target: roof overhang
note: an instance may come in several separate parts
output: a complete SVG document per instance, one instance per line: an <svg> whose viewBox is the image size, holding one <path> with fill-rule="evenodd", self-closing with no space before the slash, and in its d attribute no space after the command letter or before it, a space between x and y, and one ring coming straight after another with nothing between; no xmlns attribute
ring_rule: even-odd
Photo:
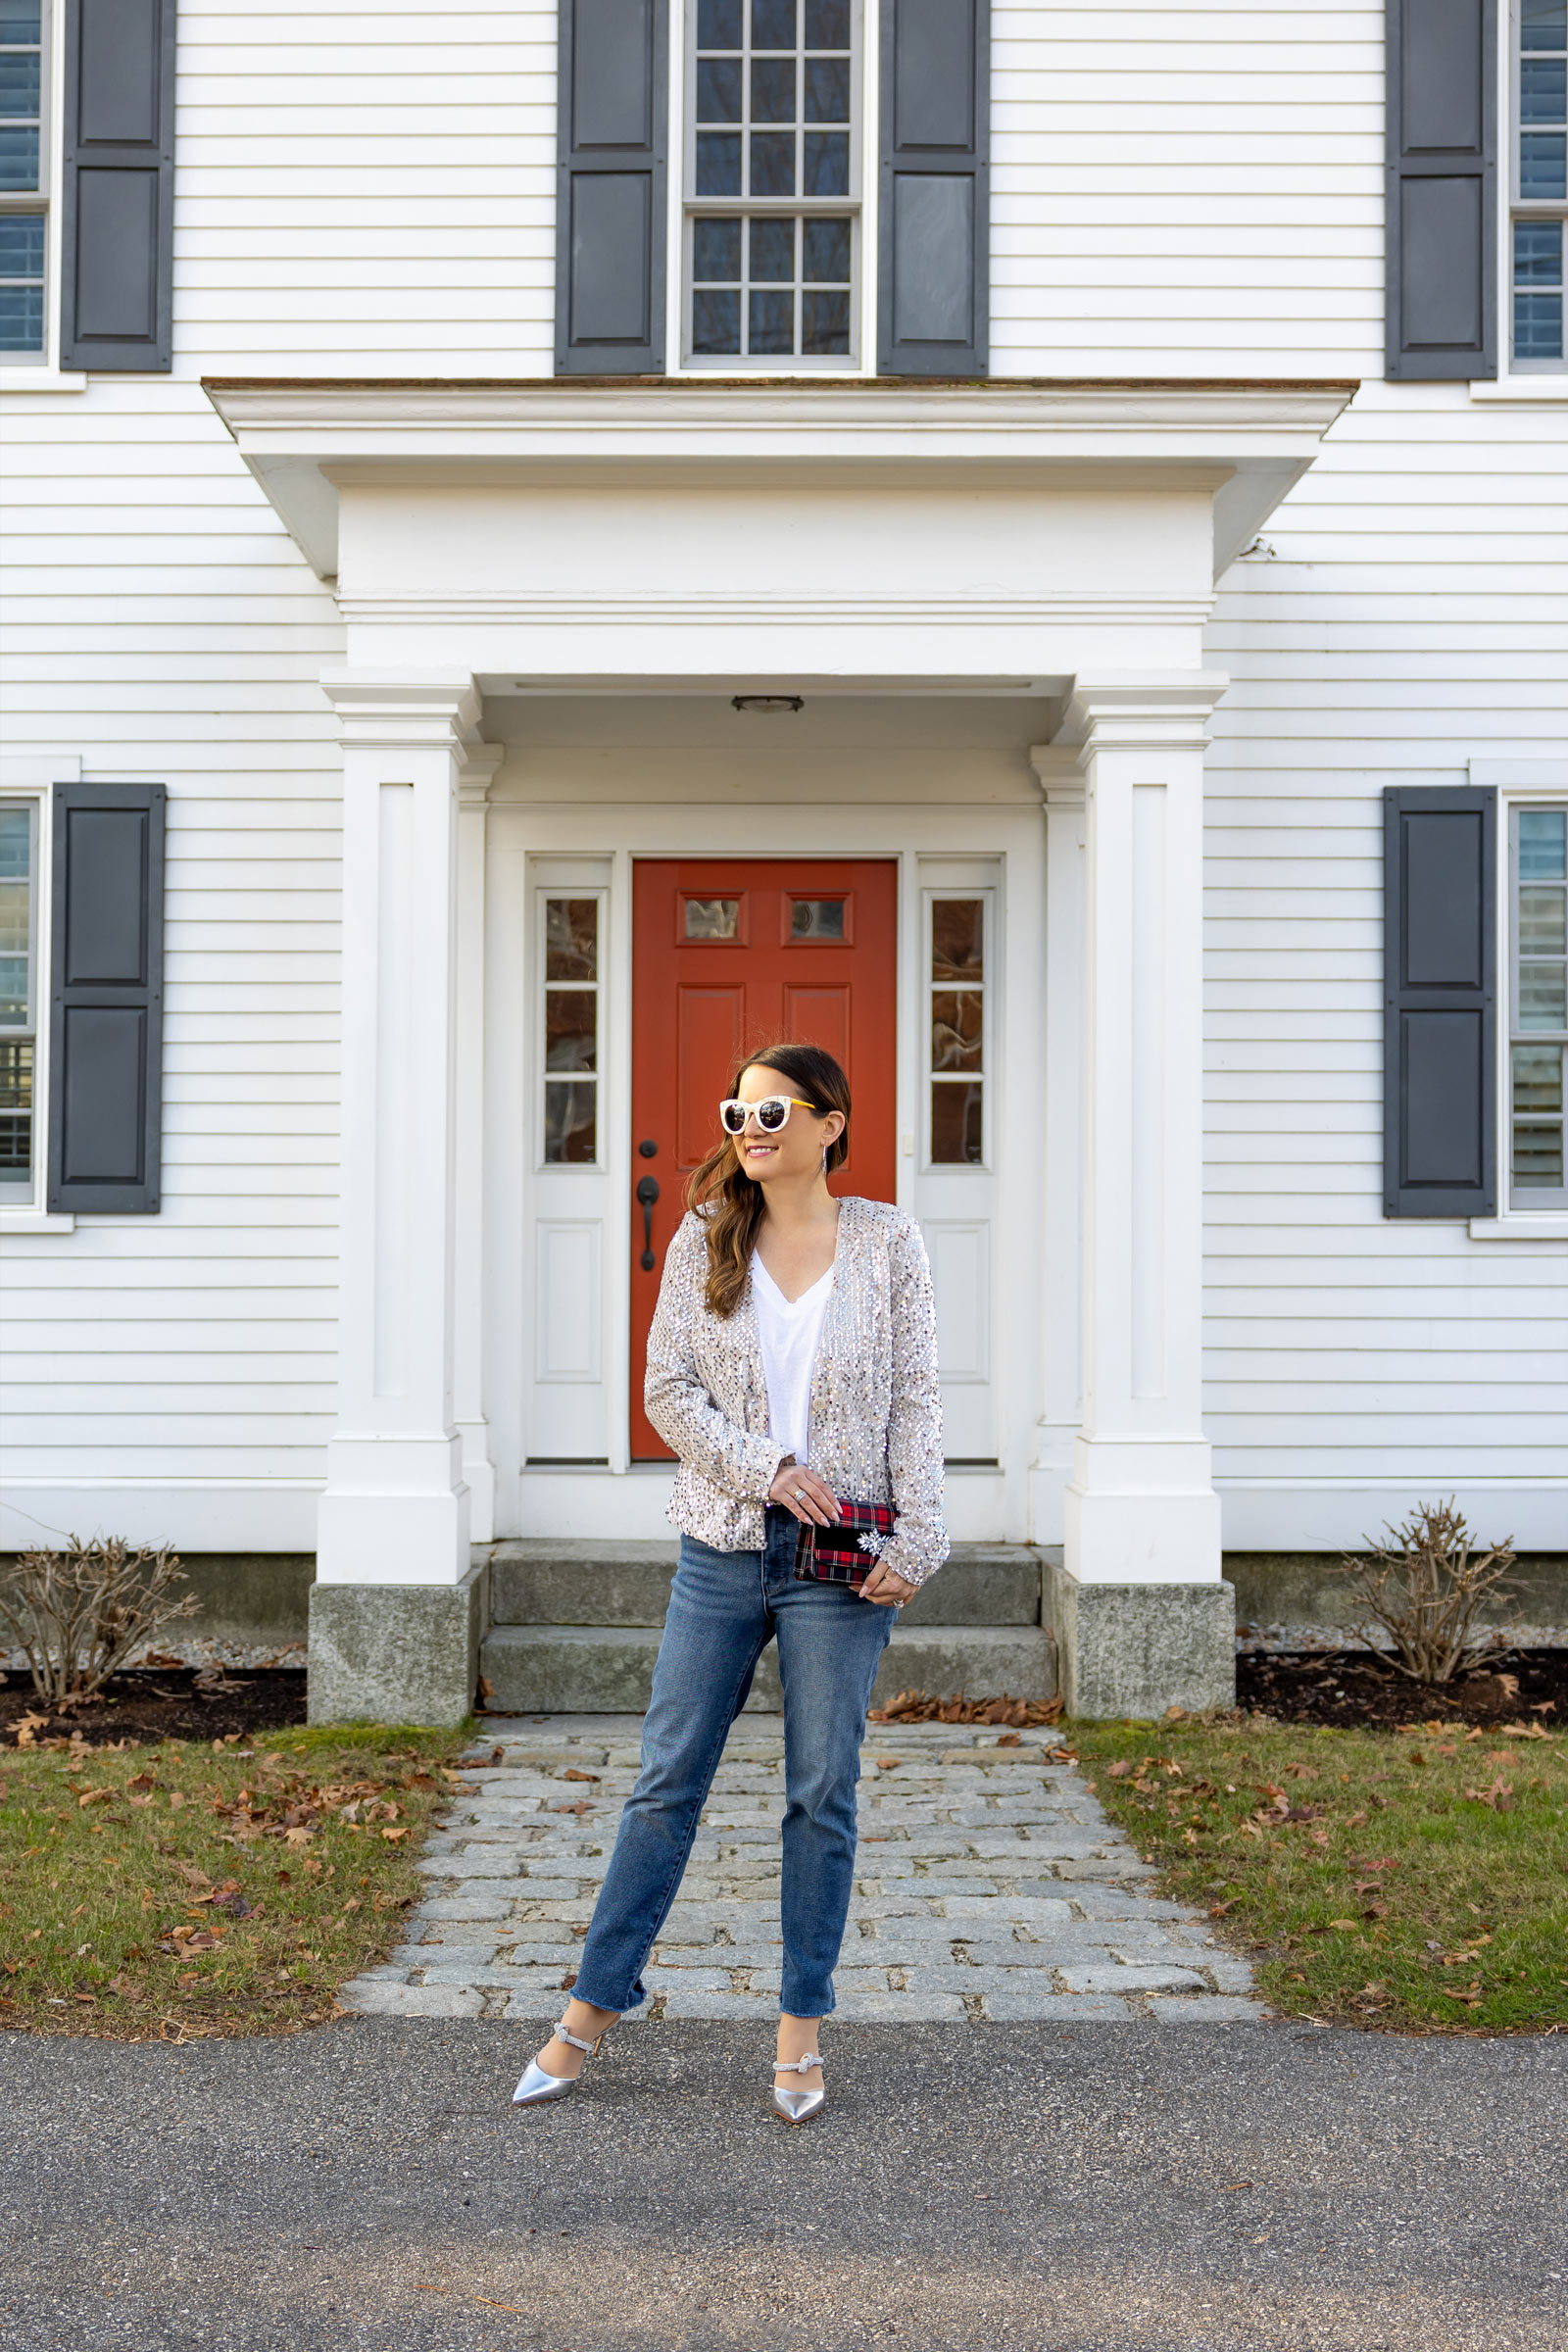
<svg viewBox="0 0 1568 2352"><path fill-rule="evenodd" d="M339 486L358 479L495 478L622 469L646 479L696 467L710 483L716 468L747 475L879 469L941 480L981 469L1080 482L1087 476L1188 478L1212 490L1214 576L1242 552L1313 461L1323 436L1359 388L1354 380L994 379L956 382L879 378L388 379L206 377L204 387L265 493L320 577L336 578Z"/></svg>

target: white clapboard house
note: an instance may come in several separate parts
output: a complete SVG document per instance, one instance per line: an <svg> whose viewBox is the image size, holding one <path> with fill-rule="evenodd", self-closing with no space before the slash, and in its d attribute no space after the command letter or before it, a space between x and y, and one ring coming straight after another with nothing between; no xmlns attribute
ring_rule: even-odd
<svg viewBox="0 0 1568 2352"><path fill-rule="evenodd" d="M398 0L0 0L0 412L9 487L0 1033L6 1544L98 1530L176 1544L209 1594L210 1623L310 1603L314 1712L454 1716L484 1670L513 1704L635 1704L658 1624L668 1467L640 1413L640 1357L660 1264L736 1044L788 1029L848 1054L858 1110L848 1187L898 1200L922 1219L938 1282L956 1562L908 1613L890 1673L929 1688L1049 1688L1053 1638L1070 1703L1094 1713L1225 1693L1236 1601L1276 1614L1363 1531L1440 1495L1546 1563L1568 1552L1568 1199L1563 1172L1568 647L1563 584L1565 0L591 0L411 9Z"/></svg>

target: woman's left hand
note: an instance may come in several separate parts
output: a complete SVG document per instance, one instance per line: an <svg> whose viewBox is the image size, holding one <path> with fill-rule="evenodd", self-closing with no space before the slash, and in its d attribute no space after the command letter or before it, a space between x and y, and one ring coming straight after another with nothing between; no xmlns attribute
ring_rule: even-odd
<svg viewBox="0 0 1568 2352"><path fill-rule="evenodd" d="M882 1606L899 1605L907 1600L917 1589L916 1585L883 1563L878 1563L859 1590L860 1597Z"/></svg>

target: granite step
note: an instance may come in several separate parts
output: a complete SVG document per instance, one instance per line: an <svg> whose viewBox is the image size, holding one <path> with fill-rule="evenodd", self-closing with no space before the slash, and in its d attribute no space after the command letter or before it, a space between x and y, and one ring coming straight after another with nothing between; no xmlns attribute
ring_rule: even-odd
<svg viewBox="0 0 1568 2352"><path fill-rule="evenodd" d="M521 1715L644 1713L661 1633L656 1625L622 1624L494 1624L481 1651L481 1670L489 1684L488 1708ZM908 1688L943 1695L1051 1697L1056 1689L1054 1648L1049 1634L1038 1625L922 1626L901 1622L892 1635L873 1691L873 1706ZM774 1648L770 1645L759 1665L746 1712L780 1712L782 1704Z"/></svg>
<svg viewBox="0 0 1568 2352"><path fill-rule="evenodd" d="M491 1551L491 1621L493 1626L662 1628L678 1549L677 1544L527 1538L500 1543ZM944 1568L901 1612L900 1632L925 1627L1038 1628L1042 1622L1042 1570L1047 1554L1030 1544L956 1544Z"/></svg>

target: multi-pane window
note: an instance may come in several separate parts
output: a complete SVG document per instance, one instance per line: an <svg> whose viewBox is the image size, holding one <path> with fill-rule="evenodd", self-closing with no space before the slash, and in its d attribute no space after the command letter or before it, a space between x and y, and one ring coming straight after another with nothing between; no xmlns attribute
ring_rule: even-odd
<svg viewBox="0 0 1568 2352"><path fill-rule="evenodd" d="M984 1117L985 1059L986 901L981 895L932 899L929 981L929 1078L930 1160L932 1164L981 1164L985 1155Z"/></svg>
<svg viewBox="0 0 1568 2352"><path fill-rule="evenodd" d="M1511 811L1510 1158L1512 1205L1543 1208L1568 1205L1564 1156L1564 1086L1568 1042L1568 807L1519 807Z"/></svg>
<svg viewBox="0 0 1568 2352"><path fill-rule="evenodd" d="M38 826L36 807L24 802L0 803L0 1199L31 1196L33 1183L37 899L36 882Z"/></svg>
<svg viewBox="0 0 1568 2352"><path fill-rule="evenodd" d="M685 247L687 354L693 360L817 364L854 362L859 195L857 10L853 0L696 0L689 22Z"/></svg>
<svg viewBox="0 0 1568 2352"><path fill-rule="evenodd" d="M1513 367L1561 367L1563 362L1564 247L1568 229L1568 0L1517 0L1518 46L1515 58L1515 131L1510 238Z"/></svg>
<svg viewBox="0 0 1568 2352"><path fill-rule="evenodd" d="M41 359L44 350L46 223L43 109L45 87L42 0L0 0L0 364Z"/></svg>
<svg viewBox="0 0 1568 2352"><path fill-rule="evenodd" d="M544 901L545 934L543 1158L548 1163L592 1163L598 1158L600 901L588 896L547 896Z"/></svg>

